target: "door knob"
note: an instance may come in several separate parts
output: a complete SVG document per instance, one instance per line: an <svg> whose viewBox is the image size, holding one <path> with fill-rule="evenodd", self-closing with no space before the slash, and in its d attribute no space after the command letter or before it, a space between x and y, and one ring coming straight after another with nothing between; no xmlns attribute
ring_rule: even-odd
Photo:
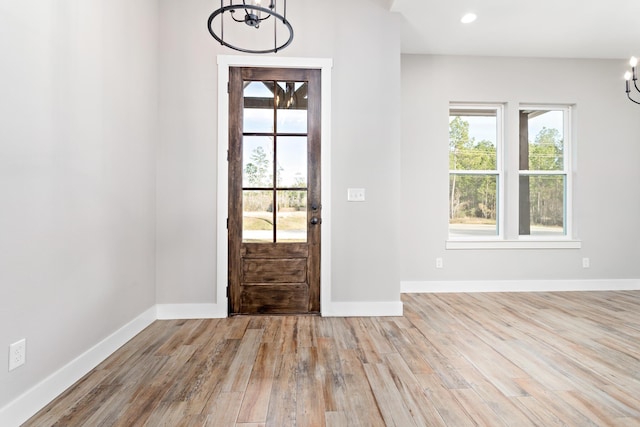
<svg viewBox="0 0 640 427"><path fill-rule="evenodd" d="M315 203L313 203L311 204L311 208L313 211L317 211L321 206Z"/></svg>
<svg viewBox="0 0 640 427"><path fill-rule="evenodd" d="M314 225L321 224L322 220L316 217L312 217L310 221L311 225Z"/></svg>

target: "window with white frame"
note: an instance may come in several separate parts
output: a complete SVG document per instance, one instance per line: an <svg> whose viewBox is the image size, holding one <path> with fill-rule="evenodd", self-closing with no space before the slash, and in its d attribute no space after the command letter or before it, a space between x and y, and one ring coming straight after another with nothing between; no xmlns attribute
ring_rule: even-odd
<svg viewBox="0 0 640 427"><path fill-rule="evenodd" d="M567 211L571 205L569 195L570 165L569 146L569 107L530 106L524 105L519 110L519 236L548 236L562 237L567 236L569 227Z"/></svg>
<svg viewBox="0 0 640 427"><path fill-rule="evenodd" d="M503 184L502 171L502 125L503 107L499 105L452 105L450 109L449 126L449 237L496 237L501 235L500 218L500 188Z"/></svg>
<svg viewBox="0 0 640 427"><path fill-rule="evenodd" d="M450 104L449 116L449 240L500 241L549 241L571 239L571 145L570 106L544 105L522 105L514 107L513 114L506 114L507 106L502 104ZM515 123L508 122L504 116L511 118Z"/></svg>

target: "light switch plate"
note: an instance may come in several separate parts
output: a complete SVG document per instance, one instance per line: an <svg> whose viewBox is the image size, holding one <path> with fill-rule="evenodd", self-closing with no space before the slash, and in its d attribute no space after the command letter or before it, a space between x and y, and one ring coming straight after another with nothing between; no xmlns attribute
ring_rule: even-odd
<svg viewBox="0 0 640 427"><path fill-rule="evenodd" d="M361 202L365 201L365 189L363 188L348 188L347 200L353 202Z"/></svg>

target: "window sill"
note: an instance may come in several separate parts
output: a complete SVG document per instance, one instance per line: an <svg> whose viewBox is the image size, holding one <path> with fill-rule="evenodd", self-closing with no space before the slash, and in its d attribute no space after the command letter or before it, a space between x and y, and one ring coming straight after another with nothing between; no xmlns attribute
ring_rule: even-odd
<svg viewBox="0 0 640 427"><path fill-rule="evenodd" d="M496 249L500 250L507 249L581 249L581 240L447 240L445 246L447 250L485 249Z"/></svg>

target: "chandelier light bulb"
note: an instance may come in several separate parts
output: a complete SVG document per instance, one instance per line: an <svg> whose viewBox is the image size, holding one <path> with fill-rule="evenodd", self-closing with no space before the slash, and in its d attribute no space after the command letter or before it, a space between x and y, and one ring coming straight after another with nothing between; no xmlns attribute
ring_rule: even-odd
<svg viewBox="0 0 640 427"><path fill-rule="evenodd" d="M631 72L627 70L624 74L625 84L625 91L627 96L629 100L636 104L640 104L640 101L636 100L631 95L632 87L636 89L636 91L640 93L640 89L637 85L636 68L637 62L637 58L632 57L629 62L632 68ZM633 80L633 86L631 83Z"/></svg>

